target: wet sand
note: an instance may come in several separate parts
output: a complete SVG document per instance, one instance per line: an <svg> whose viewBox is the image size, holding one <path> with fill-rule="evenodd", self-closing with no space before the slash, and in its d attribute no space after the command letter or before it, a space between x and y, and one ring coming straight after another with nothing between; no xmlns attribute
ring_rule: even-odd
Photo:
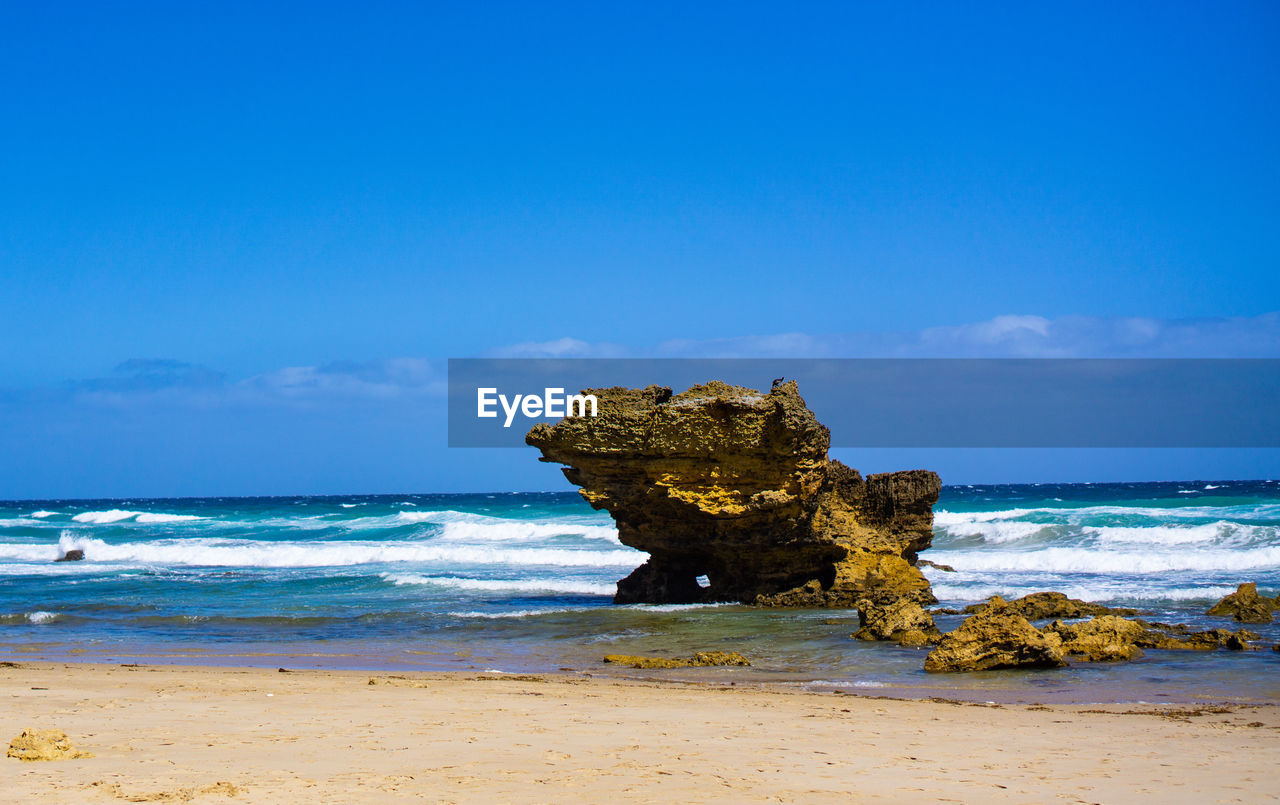
<svg viewBox="0 0 1280 805"><path fill-rule="evenodd" d="M526 802L675 801L936 802L1255 802L1276 800L1280 749L1280 706L993 706L934 701L910 701L751 687L647 682L565 675L421 674L35 663L0 668L0 738L6 743L25 728L62 729L88 758L40 762L0 759L0 798L17 802L193 801L198 802Z"/></svg>

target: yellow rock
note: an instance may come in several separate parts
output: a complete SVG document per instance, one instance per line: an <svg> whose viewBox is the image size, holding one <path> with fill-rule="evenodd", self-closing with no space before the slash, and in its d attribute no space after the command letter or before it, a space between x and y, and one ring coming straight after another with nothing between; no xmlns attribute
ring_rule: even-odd
<svg viewBox="0 0 1280 805"><path fill-rule="evenodd" d="M651 656L627 655L607 655L602 659L606 663L624 665L634 668L649 669L661 669L695 667L730 666L749 666L750 662L742 655L736 652L711 651L695 653L691 658L671 658Z"/></svg>
<svg viewBox="0 0 1280 805"><path fill-rule="evenodd" d="M92 757L91 754L77 751L63 731L54 729L44 730L27 729L11 741L7 753L8 757L26 761L41 761Z"/></svg>
<svg viewBox="0 0 1280 805"><path fill-rule="evenodd" d="M621 543L651 554L647 562L618 584L615 603L737 602L767 606L851 608L862 597L885 601L908 597L920 603L934 603L927 580L913 564L932 539L932 505L937 501L941 483L936 473L920 470L864 476L827 456L830 434L807 407L794 382L777 383L768 393L714 381L675 394L667 387L589 389L600 401L597 418L575 417L532 427L525 442L540 449L543 461L566 465L563 472L592 506L612 513Z"/></svg>

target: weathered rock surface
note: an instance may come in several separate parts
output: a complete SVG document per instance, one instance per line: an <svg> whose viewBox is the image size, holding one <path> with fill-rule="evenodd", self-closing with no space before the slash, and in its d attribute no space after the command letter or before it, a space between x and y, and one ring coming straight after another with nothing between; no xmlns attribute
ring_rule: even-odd
<svg viewBox="0 0 1280 805"><path fill-rule="evenodd" d="M1196 650L1205 651L1223 648L1230 650L1246 650L1250 648L1249 643L1260 638L1259 634L1245 629L1231 630L1221 628L1196 632L1183 628L1173 628L1173 635L1152 630L1139 641L1141 647L1169 650Z"/></svg>
<svg viewBox="0 0 1280 805"><path fill-rule="evenodd" d="M20 735L11 740L6 756L25 761L42 761L91 757L91 754L77 751L63 731L54 729L44 730L25 729Z"/></svg>
<svg viewBox="0 0 1280 805"><path fill-rule="evenodd" d="M942 637L930 614L916 601L908 598L882 604L865 598L857 602L860 628L852 637L861 640L891 640L905 646L919 647L936 642Z"/></svg>
<svg viewBox="0 0 1280 805"><path fill-rule="evenodd" d="M953 672L990 670L1004 668L1051 668L1066 665L1060 639L1055 635L1047 635L1038 630L1025 618L1018 614L989 611L971 616L956 630L942 636L937 646L926 657L924 670L928 672Z"/></svg>
<svg viewBox="0 0 1280 805"><path fill-rule="evenodd" d="M1259 640L1259 634L1243 629L1236 630L1218 629L1194 632L1186 626L1154 623L1107 614L1095 616L1089 621L1071 622L1057 620L1040 630L1003 600L995 597L955 631L942 636L937 648L926 658L925 671L966 671L1016 667L1052 667L1055 655L1060 666L1065 658L1091 662L1126 661L1141 657L1144 649L1179 650L1248 650L1250 641Z"/></svg>
<svg viewBox="0 0 1280 805"><path fill-rule="evenodd" d="M618 584L616 603L681 603L732 601L770 606L853 607L858 600L934 602L928 582L914 563L932 541L932 509L941 487L937 474L923 470L867 476L827 457L829 434L806 406L794 382L777 384L768 394L714 381L675 395L667 387L591 389L598 401L598 417L577 417L533 427L525 440L542 451L542 460L567 465L563 472L592 506L612 513L623 543L649 553L651 559Z"/></svg>
<svg viewBox="0 0 1280 805"><path fill-rule="evenodd" d="M1044 633L1056 635L1060 639L1063 652L1066 656L1090 662L1123 661L1133 660L1144 655L1138 643L1142 643L1150 631L1141 623L1112 615L1102 615L1085 622L1068 623L1058 620L1046 627Z"/></svg>
<svg viewBox="0 0 1280 805"><path fill-rule="evenodd" d="M85 555L83 549L71 549L66 552L55 560L56 562L73 561L80 561L85 559Z"/></svg>
<svg viewBox="0 0 1280 805"><path fill-rule="evenodd" d="M634 668L673 668L727 666L750 666L749 660L738 652L711 651L709 652L698 652L689 658L675 658L635 655L606 655L602 660L606 663L624 665Z"/></svg>
<svg viewBox="0 0 1280 805"><path fill-rule="evenodd" d="M1138 610L1125 608L1113 608L1098 604L1070 598L1059 592L1037 592L1012 601L1007 601L999 596L994 596L986 601L965 607L964 614L978 614L993 611L1016 614L1033 621L1056 618L1072 619L1105 615L1130 616L1138 614Z"/></svg>
<svg viewBox="0 0 1280 805"><path fill-rule="evenodd" d="M1277 601L1258 595L1256 583L1244 583L1239 585L1236 591L1228 595L1208 610L1206 614L1212 616L1232 616L1236 621L1244 623L1272 623L1272 610L1276 608Z"/></svg>

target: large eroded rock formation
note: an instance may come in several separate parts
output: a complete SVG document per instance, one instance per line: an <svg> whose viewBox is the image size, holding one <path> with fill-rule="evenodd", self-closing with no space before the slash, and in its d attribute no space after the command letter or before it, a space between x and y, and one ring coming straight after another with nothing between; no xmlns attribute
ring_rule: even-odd
<svg viewBox="0 0 1280 805"><path fill-rule="evenodd" d="M542 451L542 460L568 465L563 471L590 504L613 514L622 543L649 553L651 559L618 584L616 603L681 603L731 601L766 605L853 607L858 600L934 602L927 580L914 565L919 552L932 544L932 509L941 488L937 474L926 471L897 472L866 477L827 456L829 433L806 406L794 382L780 383L768 393L712 381L676 395L667 387L592 389L598 400L598 416L570 418L532 428L525 440Z"/></svg>

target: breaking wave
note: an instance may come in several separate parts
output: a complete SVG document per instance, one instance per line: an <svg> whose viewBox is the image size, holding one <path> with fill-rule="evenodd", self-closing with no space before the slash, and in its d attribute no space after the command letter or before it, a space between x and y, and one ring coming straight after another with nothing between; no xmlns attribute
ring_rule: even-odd
<svg viewBox="0 0 1280 805"><path fill-rule="evenodd" d="M478 579L454 577L429 576L409 573L396 574L382 574L383 579L397 585L425 585L473 591L552 593L606 596L613 596L617 585L553 579Z"/></svg>
<svg viewBox="0 0 1280 805"><path fill-rule="evenodd" d="M643 561L645 554L628 549L607 550L531 547L510 548L479 545L443 545L428 541L384 542L359 541L299 542L204 538L170 539L113 543L64 531L58 545L57 555L73 549L84 550L86 562L130 562L162 566L202 566L275 568L343 566L402 563L430 563L472 565L530 565L601 567L635 567ZM0 560L35 561L57 558L47 545L0 544Z"/></svg>
<svg viewBox="0 0 1280 805"><path fill-rule="evenodd" d="M73 516L72 520L79 523L95 525L116 523L132 519L138 524L152 524L197 521L206 519L195 515L188 515L161 513L139 512L116 509L110 510L84 512ZM47 516L57 514L53 512L41 512Z"/></svg>
<svg viewBox="0 0 1280 805"><path fill-rule="evenodd" d="M928 551L929 560L953 566L959 571L1004 572L1022 572L1033 571L1062 573L1149 574L1182 571L1246 571L1280 568L1280 546L1241 550L1209 549L1160 552L1140 550L1110 551L1095 548L1048 548L1032 551Z"/></svg>
<svg viewBox="0 0 1280 805"><path fill-rule="evenodd" d="M616 529L611 526L566 521L546 522L519 520L448 510L443 511L401 512L395 518L403 523L427 523L442 526L441 539L462 542L511 542L544 540L559 537L577 537L619 544Z"/></svg>

